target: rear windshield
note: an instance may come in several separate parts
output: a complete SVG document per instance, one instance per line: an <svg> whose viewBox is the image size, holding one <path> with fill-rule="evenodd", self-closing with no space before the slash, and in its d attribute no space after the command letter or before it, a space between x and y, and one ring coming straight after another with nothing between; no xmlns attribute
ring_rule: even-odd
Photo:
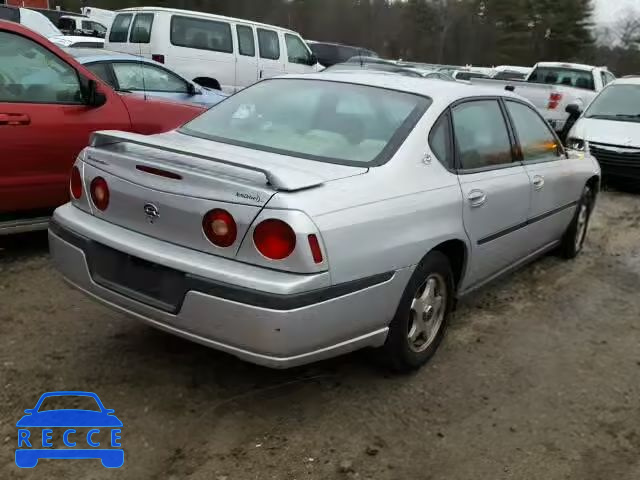
<svg viewBox="0 0 640 480"><path fill-rule="evenodd" d="M180 131L185 134L260 150L320 161L347 165L382 164L392 156L430 104L431 100L422 96L374 87L327 81L294 79L275 79L261 82L230 97L184 126Z"/></svg>
<svg viewBox="0 0 640 480"><path fill-rule="evenodd" d="M596 118L638 122L640 121L640 85L622 84L612 85L604 89L599 96L594 99L585 114L585 118Z"/></svg>
<svg viewBox="0 0 640 480"><path fill-rule="evenodd" d="M594 80L592 72L567 68L545 67L537 67L532 73L528 80L530 82L557 85L562 85L590 90L595 90Z"/></svg>

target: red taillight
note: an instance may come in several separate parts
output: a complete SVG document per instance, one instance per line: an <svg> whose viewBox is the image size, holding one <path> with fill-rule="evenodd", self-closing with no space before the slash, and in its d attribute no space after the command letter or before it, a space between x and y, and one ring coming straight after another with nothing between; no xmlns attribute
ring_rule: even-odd
<svg viewBox="0 0 640 480"><path fill-rule="evenodd" d="M235 241L237 237L237 228L236 223L232 215L225 210L219 209L215 209L206 214L203 220L203 230L207 238L216 246L225 248L231 246Z"/></svg>
<svg viewBox="0 0 640 480"><path fill-rule="evenodd" d="M273 260L282 260L288 257L294 251L296 244L296 236L294 231L288 224L281 220L275 219L269 219L260 223L255 229L253 235L254 244L260 253L267 258Z"/></svg>
<svg viewBox="0 0 640 480"><path fill-rule="evenodd" d="M91 183L90 187L91 197L94 204L99 210L104 211L108 208L110 198L110 194L108 186L106 181L101 177L96 177Z"/></svg>
<svg viewBox="0 0 640 480"><path fill-rule="evenodd" d="M81 198L83 190L81 174L79 169L76 165L72 169L70 179L70 189L72 197L77 200Z"/></svg>
<svg viewBox="0 0 640 480"><path fill-rule="evenodd" d="M162 64L166 63L165 62L165 57L164 55L156 54L152 54L152 60Z"/></svg>
<svg viewBox="0 0 640 480"><path fill-rule="evenodd" d="M548 109L556 109L561 101L563 97L563 93L554 92L550 94L549 98Z"/></svg>
<svg viewBox="0 0 640 480"><path fill-rule="evenodd" d="M316 264L319 264L323 262L323 257L322 253L317 236L314 234L310 234L308 237L309 246L312 254L313 259Z"/></svg>

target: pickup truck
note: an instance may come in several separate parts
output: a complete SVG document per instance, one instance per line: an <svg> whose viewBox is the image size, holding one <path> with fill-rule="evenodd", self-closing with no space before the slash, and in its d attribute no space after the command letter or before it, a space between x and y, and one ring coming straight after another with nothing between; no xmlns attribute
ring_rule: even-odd
<svg viewBox="0 0 640 480"><path fill-rule="evenodd" d="M522 81L472 78L470 83L485 86L492 86L512 91L532 102L542 115L557 132L562 132L569 115L566 111L566 107L571 104L576 104L582 109L586 108L601 90L609 83L615 80L615 76L605 68L578 64L551 62L543 62L535 65L529 75Z"/></svg>
<svg viewBox="0 0 640 480"><path fill-rule="evenodd" d="M71 56L39 34L19 24L0 20L0 98L0 235L42 229L46 229L50 212L69 200L69 177L72 165L80 151L88 144L90 135L97 130L122 130L144 134L153 134L169 131L196 117L204 111L203 107L147 98L142 95L116 91Z"/></svg>

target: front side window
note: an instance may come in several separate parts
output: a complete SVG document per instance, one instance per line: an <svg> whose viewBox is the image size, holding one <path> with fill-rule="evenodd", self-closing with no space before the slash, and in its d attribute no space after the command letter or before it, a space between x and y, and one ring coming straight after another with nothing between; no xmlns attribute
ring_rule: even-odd
<svg viewBox="0 0 640 480"><path fill-rule="evenodd" d="M537 113L530 108L520 103L507 101L506 105L510 115L519 140L521 150L524 161L555 160L560 158L560 149L555 137L548 126L540 117Z"/></svg>
<svg viewBox="0 0 640 480"><path fill-rule="evenodd" d="M228 23L189 17L176 16L174 15L171 21L171 43L176 46L227 53L233 53L233 44L231 31L231 27Z"/></svg>
<svg viewBox="0 0 640 480"><path fill-rule="evenodd" d="M253 28L248 26L236 25L238 41L240 55L255 57L255 43L253 31Z"/></svg>
<svg viewBox="0 0 640 480"><path fill-rule="evenodd" d="M307 65L311 64L309 51L303 41L297 36L287 33L285 36L285 40L289 63L293 63Z"/></svg>
<svg viewBox="0 0 640 480"><path fill-rule="evenodd" d="M280 57L280 46L277 32L263 29L258 29L258 37L260 57L264 59L278 60Z"/></svg>
<svg viewBox="0 0 640 480"><path fill-rule="evenodd" d="M144 13L140 14L137 14L132 26L129 41L132 43L150 43L152 26L153 26L154 14L150 13Z"/></svg>
<svg viewBox="0 0 640 480"><path fill-rule="evenodd" d="M640 122L640 85L632 84L613 84L604 89L593 101L585 113L585 118L590 118L636 122Z"/></svg>
<svg viewBox="0 0 640 480"><path fill-rule="evenodd" d="M149 91L173 93L188 93L187 83L182 79L164 69L151 65L133 62L126 63L114 63L112 67L119 86L119 90L128 91Z"/></svg>
<svg viewBox="0 0 640 480"><path fill-rule="evenodd" d="M527 82L541 83L555 85L561 85L591 90L595 90L594 79L591 71L577 70L569 68L545 67L538 67L533 71Z"/></svg>
<svg viewBox="0 0 640 480"><path fill-rule="evenodd" d="M120 43L127 42L127 38L133 15L131 14L118 14L115 18L113 23L111 29L109 36L109 42Z"/></svg>
<svg viewBox="0 0 640 480"><path fill-rule="evenodd" d="M382 164L393 155L431 103L431 99L412 94L373 87L328 81L293 79L275 79L261 82L238 93L212 108L182 128L182 133L219 142L288 155L295 161L295 157L348 165Z"/></svg>
<svg viewBox="0 0 640 480"><path fill-rule="evenodd" d="M117 84L114 80L110 67L108 63L92 63L84 66L88 69L110 86L115 89L117 88Z"/></svg>
<svg viewBox="0 0 640 480"><path fill-rule="evenodd" d="M513 162L510 142L504 118L497 100L484 100L464 103L453 108L452 114L455 136L458 152L458 156L462 169L467 170L502 166Z"/></svg>
<svg viewBox="0 0 640 480"><path fill-rule="evenodd" d="M8 32L0 32L0 102L25 103L78 104L82 103L82 96L77 72L71 66L37 43L19 35Z"/></svg>

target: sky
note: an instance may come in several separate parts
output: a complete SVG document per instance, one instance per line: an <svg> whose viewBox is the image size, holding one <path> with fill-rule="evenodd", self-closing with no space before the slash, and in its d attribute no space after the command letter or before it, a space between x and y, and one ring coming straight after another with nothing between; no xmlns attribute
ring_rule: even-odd
<svg viewBox="0 0 640 480"><path fill-rule="evenodd" d="M622 12L630 8L635 9L640 11L640 0L594 0L595 7L595 17L597 22L605 24L616 20Z"/></svg>

